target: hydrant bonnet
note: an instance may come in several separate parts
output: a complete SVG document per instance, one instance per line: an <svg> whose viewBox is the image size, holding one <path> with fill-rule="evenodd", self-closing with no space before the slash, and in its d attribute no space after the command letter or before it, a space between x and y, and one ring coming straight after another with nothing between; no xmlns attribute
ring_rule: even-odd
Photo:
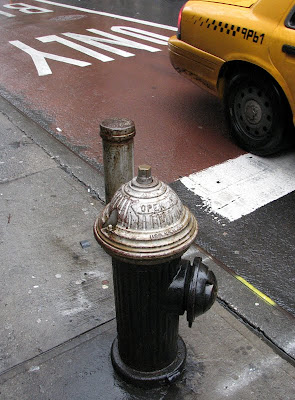
<svg viewBox="0 0 295 400"><path fill-rule="evenodd" d="M196 237L198 228L196 219L182 203L174 191L167 185L151 175L151 168L145 164L139 167L138 176L122 186L115 194L113 198L96 220L94 227L94 232L97 240L110 255L121 260L133 263L139 263L150 264L168 261L180 256L185 252Z"/></svg>

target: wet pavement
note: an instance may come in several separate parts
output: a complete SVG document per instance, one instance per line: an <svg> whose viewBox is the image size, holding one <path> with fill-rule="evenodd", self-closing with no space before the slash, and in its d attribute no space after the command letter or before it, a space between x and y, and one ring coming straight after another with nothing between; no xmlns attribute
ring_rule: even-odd
<svg viewBox="0 0 295 400"><path fill-rule="evenodd" d="M183 176L245 153L228 140L221 107L219 101L185 80L174 71L169 62L165 40L174 33L180 1L147 2L137 0L106 2L69 0L56 2L28 0L24 3L30 6L19 5L0 0L1 67L0 80L0 94L37 124L33 130L43 127L50 135L66 145L69 151L57 142L53 154L64 169L86 185L89 190L103 200L103 177L96 172L102 170L102 148L98 124L107 117L125 117L134 119L137 131L135 143L135 160L137 165L144 162L151 164L155 175L167 182L173 182L172 186L195 214L200 222L198 244L207 252L272 299L276 303L295 315L294 306L294 217L293 212L294 192L277 200L234 222L224 221L208 211L201 198L189 192L177 179ZM115 40L106 35L113 35L136 42L139 48L100 41L100 45L106 45L130 53L128 57L83 42L72 35L88 35L105 40ZM261 301L255 301L260 305L251 307L246 319L256 328L260 325L253 316L257 314L267 316L266 310L261 311ZM34 135L34 140L48 151L48 139L44 131ZM24 51L20 43L42 53L41 62ZM10 150L22 148L22 141L11 137L9 146ZM39 167L38 158L29 162L30 168ZM22 164L14 164L16 178ZM126 35L139 33L139 29L144 38ZM114 59L107 61L100 60L101 55ZM62 61L57 57L66 57L70 63ZM28 212L25 207L18 210L22 214ZM270 327L263 324L263 330L272 331ZM24 144L29 154L32 145ZM90 48L92 53L85 54L85 48ZM53 58L43 56L45 52L50 53ZM46 204L51 206L52 196ZM21 125L20 117L14 116ZM67 197L73 196L69 189ZM95 29L96 33L86 30ZM39 9L26 8L34 6Z"/></svg>
<svg viewBox="0 0 295 400"><path fill-rule="evenodd" d="M151 21L157 23L173 26L177 25L179 11L184 3L183 0L164 0L160 2L156 0L150 0L149 2L134 0L115 0L111 2L107 0L99 0L99 8L105 12L110 13L117 14L120 9L120 14L128 17ZM72 6L96 10L98 9L97 0L66 0L64 1L60 1L60 3Z"/></svg>
<svg viewBox="0 0 295 400"><path fill-rule="evenodd" d="M188 354L185 374L179 382L167 387L146 390L134 387L123 382L114 373L110 360L110 348L115 336L115 323L109 323L62 345L58 348L25 363L8 372L1 377L1 395L8 400L16 399L20 397L26 399L91 399L108 400L131 399L141 400L150 399L154 400L165 399L207 400L220 399L271 399L292 400L294 393L294 368L273 352L244 326L240 324L226 311L217 305L206 318L199 322L199 325L189 331L187 327L181 325L181 334L188 347ZM218 334L212 334L212 330L218 330Z"/></svg>
<svg viewBox="0 0 295 400"><path fill-rule="evenodd" d="M0 329L1 342L0 353L0 398L4 400L22 399L26 400L93 399L131 399L135 400L154 399L248 400L269 399L292 400L294 396L295 377L294 362L294 320L277 307L270 306L239 282L213 259L194 245L186 255L187 259L202 254L204 263L216 273L219 285L218 300L209 312L198 318L192 328L188 328L185 318L181 318L180 333L187 346L187 360L185 373L177 383L148 391L126 384L115 375L110 360L110 348L116 332L111 265L110 259L96 243L93 236L93 222L104 205L97 195L103 188L103 181L98 173L94 175L91 167L60 144L31 121L27 119L1 99L0 128L1 145L0 222L0 248L2 256L2 268L0 315L2 323Z"/></svg>
<svg viewBox="0 0 295 400"><path fill-rule="evenodd" d="M295 243L294 238L294 202L295 196L294 192L275 201L236 221L230 222L213 213L208 213L200 197L191 194L178 180L172 186L180 196L182 200L195 214L200 222L200 230L197 243L209 253L217 258L230 269L245 279L277 303L295 316L295 304L294 289L295 285L294 264Z"/></svg>

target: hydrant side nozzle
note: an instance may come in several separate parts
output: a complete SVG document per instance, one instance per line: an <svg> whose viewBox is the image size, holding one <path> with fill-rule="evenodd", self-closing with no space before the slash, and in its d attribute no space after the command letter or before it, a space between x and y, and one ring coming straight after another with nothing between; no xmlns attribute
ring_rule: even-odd
<svg viewBox="0 0 295 400"><path fill-rule="evenodd" d="M209 310L215 301L217 294L218 287L217 286L217 282L215 276L213 272L208 270L208 267L203 264L201 258L196 257L193 262L191 266L192 270L192 277L190 282L189 291L187 295L187 320L190 328L196 317L204 313Z"/></svg>
<svg viewBox="0 0 295 400"><path fill-rule="evenodd" d="M202 258L196 257L192 264L187 260L181 259L180 263L180 267L175 276L168 289L166 305L170 313L176 313L179 315L183 315L186 310L187 313L187 320L190 328L196 317L204 313L211 308L216 298L217 290L217 284L215 276L202 262Z"/></svg>

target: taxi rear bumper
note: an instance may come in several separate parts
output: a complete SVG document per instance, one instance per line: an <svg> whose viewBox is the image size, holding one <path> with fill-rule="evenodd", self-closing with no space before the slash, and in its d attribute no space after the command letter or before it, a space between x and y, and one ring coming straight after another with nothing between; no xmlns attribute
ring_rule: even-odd
<svg viewBox="0 0 295 400"><path fill-rule="evenodd" d="M218 95L218 79L220 70L225 61L224 60L188 44L180 40L175 36L172 36L169 40L168 46L170 59L172 65L176 71L213 94Z"/></svg>

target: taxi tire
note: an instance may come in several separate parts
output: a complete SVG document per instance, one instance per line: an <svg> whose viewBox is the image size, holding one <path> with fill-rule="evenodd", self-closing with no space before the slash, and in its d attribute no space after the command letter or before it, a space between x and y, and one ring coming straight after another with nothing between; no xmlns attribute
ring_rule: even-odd
<svg viewBox="0 0 295 400"><path fill-rule="evenodd" d="M235 75L229 80L225 88L224 99L224 105L226 117L229 127L231 138L241 147L247 151L257 155L264 156L274 154L288 146L291 117L289 106L280 89L275 82L263 74L257 71L250 73L243 72Z"/></svg>

